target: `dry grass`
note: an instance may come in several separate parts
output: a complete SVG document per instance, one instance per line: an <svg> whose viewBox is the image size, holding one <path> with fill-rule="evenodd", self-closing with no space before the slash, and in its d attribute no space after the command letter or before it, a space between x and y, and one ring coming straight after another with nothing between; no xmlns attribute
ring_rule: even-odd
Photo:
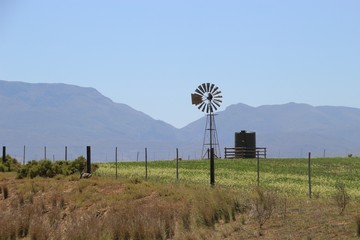
<svg viewBox="0 0 360 240"><path fill-rule="evenodd" d="M41 178L16 180L14 176L9 174L0 176L0 186L6 186L8 190L8 195L6 199L0 198L0 239L143 239L293 239L358 239L359 227L360 203L356 201L350 202L342 215L338 215L338 207L334 199L296 199L278 195L270 195L276 200L276 204L267 220L262 224L261 237L258 233L259 226L254 205L254 196L249 193L240 192L230 189L213 188L197 185L167 184L148 181L139 178L127 180L113 180L97 178L82 180L71 177L48 179ZM263 203L269 195L265 194L259 207L264 207Z"/></svg>

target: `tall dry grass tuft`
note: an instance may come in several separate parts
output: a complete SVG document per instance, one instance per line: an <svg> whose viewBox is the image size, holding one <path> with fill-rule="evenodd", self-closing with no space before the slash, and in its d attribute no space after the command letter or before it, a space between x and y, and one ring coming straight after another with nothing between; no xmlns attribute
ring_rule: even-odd
<svg viewBox="0 0 360 240"><path fill-rule="evenodd" d="M3 198L4 200L8 198L9 196L9 191L7 185L4 184L1 188L1 192L3 196Z"/></svg>
<svg viewBox="0 0 360 240"><path fill-rule="evenodd" d="M169 207L158 203L154 205L137 205L129 202L128 206L111 208L106 218L106 225L110 227L111 234L114 239L173 239L175 232L175 213L172 208L167 208Z"/></svg>
<svg viewBox="0 0 360 240"><path fill-rule="evenodd" d="M356 236L359 237L360 237L360 215L355 218L356 228Z"/></svg>

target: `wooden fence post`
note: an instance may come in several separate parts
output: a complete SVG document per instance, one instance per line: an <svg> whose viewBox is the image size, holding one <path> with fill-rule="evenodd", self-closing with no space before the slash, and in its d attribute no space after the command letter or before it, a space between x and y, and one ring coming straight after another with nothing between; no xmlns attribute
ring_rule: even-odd
<svg viewBox="0 0 360 240"><path fill-rule="evenodd" d="M214 148L210 148L210 183L213 187L215 184L215 170L214 155Z"/></svg>
<svg viewBox="0 0 360 240"><path fill-rule="evenodd" d="M116 170L116 180L118 177L118 149L116 146L115 151L115 156Z"/></svg>
<svg viewBox="0 0 360 240"><path fill-rule="evenodd" d="M91 171L91 146L88 146L86 147L87 151L87 173L89 173L90 175Z"/></svg>
<svg viewBox="0 0 360 240"><path fill-rule="evenodd" d="M259 155L259 151L257 151L257 186L259 186L260 182L260 162Z"/></svg>
<svg viewBox="0 0 360 240"><path fill-rule="evenodd" d="M145 148L145 169L146 173L145 177L147 180L148 176L148 168L147 153L147 148Z"/></svg>
<svg viewBox="0 0 360 240"><path fill-rule="evenodd" d="M309 197L311 200L312 196L312 192L311 185L312 185L311 178L311 154L309 151L308 156L308 176L309 192Z"/></svg>
<svg viewBox="0 0 360 240"><path fill-rule="evenodd" d="M67 157L68 151L67 150L67 146L65 146L65 161L67 161Z"/></svg>
<svg viewBox="0 0 360 240"><path fill-rule="evenodd" d="M6 146L3 146L2 157L2 162L5 163L6 161Z"/></svg>
<svg viewBox="0 0 360 240"><path fill-rule="evenodd" d="M178 182L179 178L179 161L178 148L176 148L176 179Z"/></svg>
<svg viewBox="0 0 360 240"><path fill-rule="evenodd" d="M23 153L23 165L25 165L25 159L26 151L26 147L24 144Z"/></svg>

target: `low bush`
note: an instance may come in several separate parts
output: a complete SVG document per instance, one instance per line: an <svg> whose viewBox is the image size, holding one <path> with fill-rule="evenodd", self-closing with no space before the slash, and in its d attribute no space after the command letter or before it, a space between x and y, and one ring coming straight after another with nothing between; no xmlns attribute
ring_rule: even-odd
<svg viewBox="0 0 360 240"><path fill-rule="evenodd" d="M1 156L0 159L0 172L8 172L12 171L16 172L21 166L21 164L14 158L9 155L6 155L6 161L4 162Z"/></svg>
<svg viewBox="0 0 360 240"><path fill-rule="evenodd" d="M35 161L36 160L29 161L26 165L22 165L17 171L17 177L21 179L22 178L34 178L38 176L43 177L47 177L52 178L58 175L62 175L66 176L71 175L76 173L80 173L84 171L87 163L85 157L81 156L76 159L72 161L67 161L61 160L54 162L49 160L45 160ZM93 173L98 168L97 165L93 164Z"/></svg>

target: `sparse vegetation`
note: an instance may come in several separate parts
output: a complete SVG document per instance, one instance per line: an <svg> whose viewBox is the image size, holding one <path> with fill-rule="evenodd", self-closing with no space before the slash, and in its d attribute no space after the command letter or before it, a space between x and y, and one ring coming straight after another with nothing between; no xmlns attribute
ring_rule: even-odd
<svg viewBox="0 0 360 240"><path fill-rule="evenodd" d="M341 216L344 212L346 207L349 203L350 199L350 197L346 189L346 187L344 183L342 182L337 182L335 186L336 190L336 195L335 193L334 198L336 202L339 209L339 213Z"/></svg>
<svg viewBox="0 0 360 240"><path fill-rule="evenodd" d="M255 188L255 189L251 200L254 213L254 216L259 226L259 233L261 233L262 228L265 223L270 219L273 214L275 210L276 202L277 199L275 194L269 191L265 191L262 189L258 187Z"/></svg>
<svg viewBox="0 0 360 240"><path fill-rule="evenodd" d="M33 160L28 162L26 165L22 165L18 170L18 178L27 178L25 177L34 178L38 176L50 178L54 177L58 175L62 175L66 176L71 175L75 173L81 173L85 169L87 164L86 160L82 155L76 159L72 161L66 161L62 160L53 162L49 160L43 160L37 161ZM95 172L98 168L98 164L92 164L92 171Z"/></svg>
<svg viewBox="0 0 360 240"><path fill-rule="evenodd" d="M319 197L309 200L305 194L293 194L286 185L283 189L278 188L281 177L283 182L289 181L290 185L298 190L304 182L301 176L306 168L294 160L290 160L287 166L288 176L284 178L285 167L274 168L276 160L268 160L262 165L263 169L261 188L255 188L256 173L252 179L246 174L251 174L252 165L251 160L217 160L217 186L209 187L208 161L182 161L179 181L175 180L174 162L149 162L149 179L141 175L144 169L139 167L138 163L121 163L118 180L113 176L106 175L103 167L111 164L99 164L99 173L89 179L80 179L78 175L56 175L45 180L39 176L16 179L16 173L0 173L1 196L6 185L7 198L0 197L0 239L169 239L258 239L259 235L266 235L266 239L326 239L331 238L352 239L359 234L360 223L358 215L359 203L356 189L358 178L353 177L358 173L359 166L357 157L346 161L345 167L332 159L320 159L314 168L314 182L325 182L325 189L318 187ZM340 215L332 197L337 191L334 180L340 177L344 180L345 190L354 200L347 204L345 214ZM37 164L37 171L41 172L39 166L54 167L53 161L51 165L47 163ZM239 185L227 183L241 178L246 180ZM60 170L69 164L60 162ZM275 179L273 172L282 176ZM348 174L342 174L343 169L347 169ZM331 191L327 189L327 185L332 185ZM336 176L330 180L325 176ZM247 183L247 189L241 185ZM354 235L354 226L358 227ZM349 169L346 164L352 164ZM298 180L295 186L294 179Z"/></svg>
<svg viewBox="0 0 360 240"><path fill-rule="evenodd" d="M359 237L360 237L360 215L355 218L356 226L356 236Z"/></svg>
<svg viewBox="0 0 360 240"><path fill-rule="evenodd" d="M73 181L68 177L63 179L48 179L45 184L40 178L14 180L7 180L15 194L0 203L0 207L2 214L0 221L0 236L6 239L14 239L26 237L33 239L183 239L193 235L200 229L205 232L214 230L216 224L231 222L235 202L233 200L235 192L221 189L197 186L166 184L165 185L141 180L135 181L128 180L116 181L102 180L98 178Z"/></svg>
<svg viewBox="0 0 360 240"><path fill-rule="evenodd" d="M9 188L5 185L4 184L1 188L1 192L4 200L8 198L9 194L8 189Z"/></svg>
<svg viewBox="0 0 360 240"><path fill-rule="evenodd" d="M4 162L1 156L0 159L0 172L4 172L17 171L21 166L21 164L14 158L9 155L6 155L6 161Z"/></svg>

